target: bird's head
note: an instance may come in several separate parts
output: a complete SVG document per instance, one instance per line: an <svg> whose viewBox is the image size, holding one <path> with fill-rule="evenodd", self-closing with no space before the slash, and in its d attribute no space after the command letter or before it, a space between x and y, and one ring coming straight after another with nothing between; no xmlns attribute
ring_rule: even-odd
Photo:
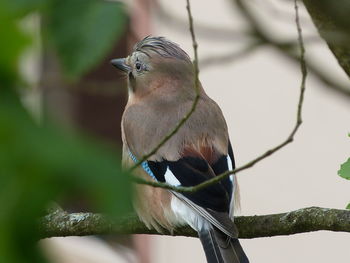
<svg viewBox="0 0 350 263"><path fill-rule="evenodd" d="M193 85L195 76L193 65L187 53L176 44L162 37L152 37L148 36L139 42L134 46L133 51L128 57L115 59L111 60L111 64L128 75L128 82L129 92L137 96L142 96L150 94L156 91L165 98L169 95L182 94L188 96L194 92Z"/></svg>

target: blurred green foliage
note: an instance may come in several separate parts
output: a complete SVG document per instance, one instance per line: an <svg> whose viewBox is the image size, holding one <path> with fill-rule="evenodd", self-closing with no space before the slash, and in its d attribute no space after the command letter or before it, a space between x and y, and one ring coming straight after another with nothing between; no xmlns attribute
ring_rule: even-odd
<svg viewBox="0 0 350 263"><path fill-rule="evenodd" d="M1 38L0 59L0 262L12 263L27 262L45 262L37 248L37 242L40 235L37 224L39 217L45 214L48 203L54 200L70 199L78 193L86 196L95 208L112 216L119 216L131 210L131 187L127 175L121 170L119 156L86 138L64 132L49 122L45 126L36 124L23 106L16 90L19 80L18 63L23 50L31 43L30 38L19 28L19 20L35 11L47 20L46 34L49 42L56 50L67 76L77 78L99 62L122 31L126 21L126 16L122 4L95 0L1 0L0 5L1 24L0 29Z"/></svg>
<svg viewBox="0 0 350 263"><path fill-rule="evenodd" d="M102 58L115 42L116 38L120 36L123 32L127 21L127 17L120 3L97 0L77 0L71 1L51 0L44 20L46 25L45 30L49 42L55 47L61 61L65 75L70 78L74 78L84 73L90 69Z"/></svg>
<svg viewBox="0 0 350 263"><path fill-rule="evenodd" d="M19 30L17 23L12 14L8 12L5 3L7 2L0 1L0 17L1 21L0 32L1 39L0 48L0 76L1 84L0 88L10 87L14 84L17 79L17 63L22 50L29 42L29 38L25 36L25 34Z"/></svg>

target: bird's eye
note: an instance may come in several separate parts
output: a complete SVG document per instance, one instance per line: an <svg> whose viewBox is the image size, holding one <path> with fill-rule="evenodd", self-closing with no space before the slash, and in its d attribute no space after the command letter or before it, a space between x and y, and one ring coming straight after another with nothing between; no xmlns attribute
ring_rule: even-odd
<svg viewBox="0 0 350 263"><path fill-rule="evenodd" d="M135 66L137 71L140 72L142 69L142 64L140 62L136 62Z"/></svg>

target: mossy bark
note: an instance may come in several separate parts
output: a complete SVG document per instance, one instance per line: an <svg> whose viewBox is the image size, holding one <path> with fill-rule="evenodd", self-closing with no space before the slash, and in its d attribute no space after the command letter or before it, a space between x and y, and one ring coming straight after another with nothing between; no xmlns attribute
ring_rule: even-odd
<svg viewBox="0 0 350 263"><path fill-rule="evenodd" d="M349 18L350 10L350 2L346 0L328 1L330 0L303 0L303 2L321 36L327 43L330 49L347 75L350 77L350 16Z"/></svg>
<svg viewBox="0 0 350 263"><path fill-rule="evenodd" d="M314 207L309 207L285 213L256 216L243 216L235 218L235 222L239 230L239 238L253 238L286 235L322 230L350 232L350 210L343 210ZM149 229L134 215L127 216L117 220L112 220L100 214L86 213L74 213L70 214L61 210L57 210L41 219L39 226L42 238L58 236L80 236L110 234L150 234L197 237L197 233L189 227L185 226L177 229L172 233L165 231L160 233L153 229Z"/></svg>

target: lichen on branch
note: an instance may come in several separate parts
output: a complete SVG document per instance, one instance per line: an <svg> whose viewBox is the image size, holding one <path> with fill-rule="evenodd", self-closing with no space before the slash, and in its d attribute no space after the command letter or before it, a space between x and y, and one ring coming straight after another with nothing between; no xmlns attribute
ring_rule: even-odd
<svg viewBox="0 0 350 263"><path fill-rule="evenodd" d="M323 230L333 231L350 232L350 210L344 210L315 207L310 207L284 213L254 216L241 216L235 218L235 222L239 230L239 238L249 238L268 237L295 234ZM81 236L111 234L147 234L197 237L197 233L194 230L187 226L176 228L172 234L165 230L162 234L153 229L149 229L134 215L125 216L119 219L113 220L106 217L100 214L88 213L68 213L61 210L57 210L42 218L39 223L39 227L42 238L70 236Z"/></svg>

